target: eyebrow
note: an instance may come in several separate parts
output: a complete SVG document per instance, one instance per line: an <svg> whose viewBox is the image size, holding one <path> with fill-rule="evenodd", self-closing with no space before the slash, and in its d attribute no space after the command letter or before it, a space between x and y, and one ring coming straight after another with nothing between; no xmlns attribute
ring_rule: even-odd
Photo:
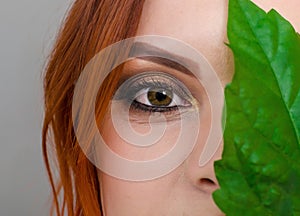
<svg viewBox="0 0 300 216"><path fill-rule="evenodd" d="M186 58L187 57L180 56L157 47L147 43L139 42L135 42L132 46L129 55L134 57L140 59L148 61L168 67L174 69L190 76L194 76L194 74L184 65L188 65L192 70L198 70L198 64L190 59Z"/></svg>

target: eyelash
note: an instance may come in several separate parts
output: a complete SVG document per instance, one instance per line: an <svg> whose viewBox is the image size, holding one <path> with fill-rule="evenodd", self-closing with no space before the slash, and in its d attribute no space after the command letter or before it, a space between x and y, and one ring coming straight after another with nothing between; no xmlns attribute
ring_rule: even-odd
<svg viewBox="0 0 300 216"><path fill-rule="evenodd" d="M155 112L166 113L178 110L177 106L167 107L159 107L149 106L142 103L138 102L134 100L131 104L131 106L134 110L139 111L141 111L153 113Z"/></svg>
<svg viewBox="0 0 300 216"><path fill-rule="evenodd" d="M119 93L114 97L119 100L123 100L133 111L152 113L156 112L163 113L171 113L178 110L178 108L187 108L192 106L192 102L193 98L185 86L185 85L175 78L163 72L145 72L130 78L123 83L119 89ZM155 88L164 89L172 92L186 103L185 105L179 106L178 105L169 107L165 106L150 106L146 104L138 102L136 99L137 97L137 93L144 89L148 89Z"/></svg>

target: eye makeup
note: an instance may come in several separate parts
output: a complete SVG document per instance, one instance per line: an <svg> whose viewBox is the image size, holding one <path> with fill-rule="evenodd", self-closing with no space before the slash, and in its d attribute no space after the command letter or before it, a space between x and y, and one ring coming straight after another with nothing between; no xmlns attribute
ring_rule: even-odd
<svg viewBox="0 0 300 216"><path fill-rule="evenodd" d="M124 72L121 76L119 87L114 96L114 100L121 102L127 107L130 107L130 112L134 114L143 115L158 113L163 114L170 119L178 119L178 114L185 112L194 112L200 110L202 93L200 83L193 77L186 72L182 73L182 72L166 66L161 66L160 64L151 62L148 60L135 59L130 61L129 66L126 62Z"/></svg>
<svg viewBox="0 0 300 216"><path fill-rule="evenodd" d="M162 112L160 113L176 111L180 108L184 109L193 107L193 97L185 85L177 79L167 73L155 71L145 72L136 75L130 78L123 83L118 91L118 94L114 97L118 100L122 100L132 107L133 109L150 113L155 112Z"/></svg>

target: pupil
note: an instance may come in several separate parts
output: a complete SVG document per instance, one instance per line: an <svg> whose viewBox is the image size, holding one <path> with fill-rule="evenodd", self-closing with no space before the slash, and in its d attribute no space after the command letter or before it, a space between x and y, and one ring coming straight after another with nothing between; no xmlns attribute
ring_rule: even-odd
<svg viewBox="0 0 300 216"><path fill-rule="evenodd" d="M173 95L172 96L172 91L167 90L163 89L150 89L148 92L148 99L151 104L151 105L156 106L169 106L167 105L171 104Z"/></svg>
<svg viewBox="0 0 300 216"><path fill-rule="evenodd" d="M166 99L168 97L165 92L156 92L156 99L161 102L162 101Z"/></svg>

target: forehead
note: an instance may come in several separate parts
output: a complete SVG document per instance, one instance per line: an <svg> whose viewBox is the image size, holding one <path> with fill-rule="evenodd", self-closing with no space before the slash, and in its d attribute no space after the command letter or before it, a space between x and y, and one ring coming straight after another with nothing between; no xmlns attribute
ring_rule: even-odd
<svg viewBox="0 0 300 216"><path fill-rule="evenodd" d="M194 41L201 33L202 38L211 36L218 37L223 39L226 31L227 9L228 2L224 0L152 0L146 0L143 11L140 28L140 32L151 32L164 34L177 37L182 39Z"/></svg>
<svg viewBox="0 0 300 216"><path fill-rule="evenodd" d="M159 35L172 37L183 41L191 45L205 56L223 81L227 82L232 71L231 55L228 49L224 44L227 40L226 33L227 20L228 0L146 0L143 10L138 30L138 35Z"/></svg>
<svg viewBox="0 0 300 216"><path fill-rule="evenodd" d="M190 44L206 57L216 71L223 83L230 81L233 71L233 67L232 54L224 44L227 40L226 33L228 4L228 0L146 0L137 34L142 35L152 34L168 36L178 39ZM297 31L300 31L300 15L299 11L300 5L300 0L294 0L279 1L269 0L254 0L252 1L267 11L273 8L283 15L287 20L291 22Z"/></svg>

